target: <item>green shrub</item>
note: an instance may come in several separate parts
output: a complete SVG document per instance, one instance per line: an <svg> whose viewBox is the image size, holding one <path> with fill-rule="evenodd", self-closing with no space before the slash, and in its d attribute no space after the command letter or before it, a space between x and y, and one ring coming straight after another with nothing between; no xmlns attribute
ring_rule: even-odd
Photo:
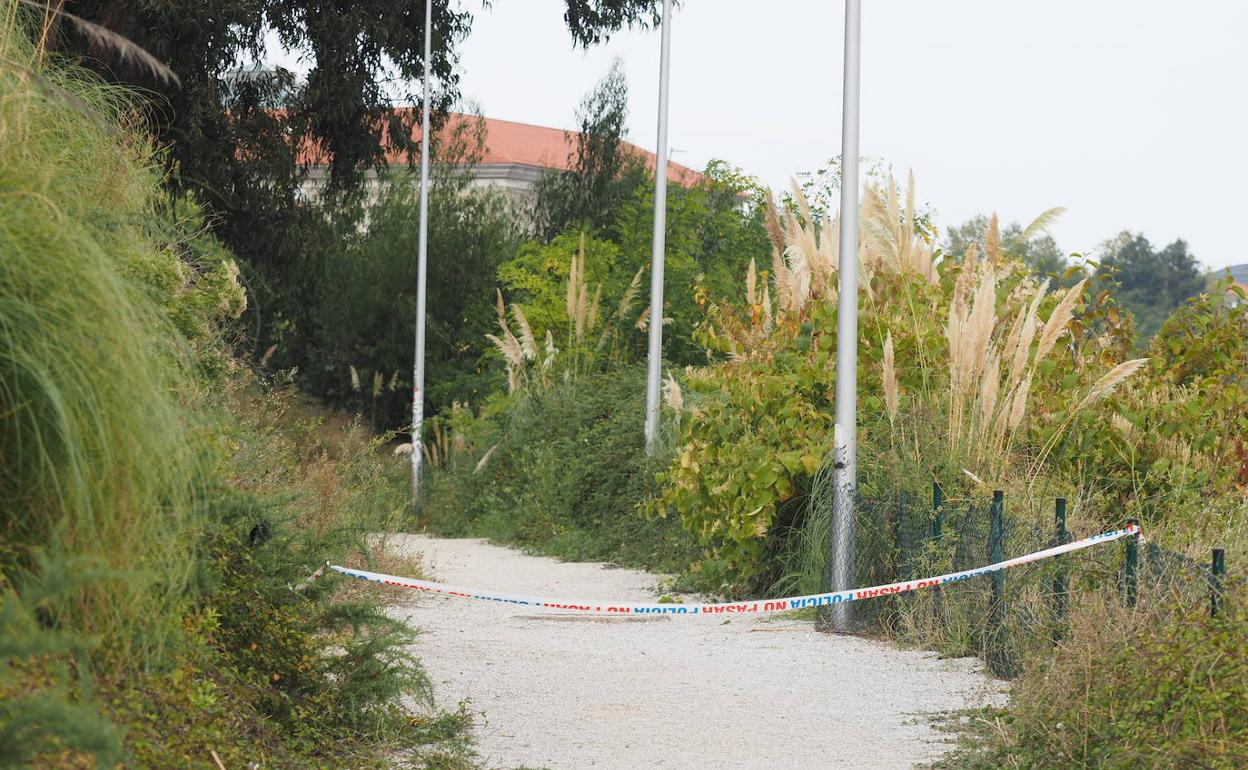
<svg viewBox="0 0 1248 770"><path fill-rule="evenodd" d="M20 598L9 587L0 583L0 768L20 767L64 753L90 755L98 765L109 766L121 757L122 735L90 700L90 692L71 672L70 662L85 663L85 654L93 645L90 639L48 627L47 607L62 601L83 582L106 577L88 565L69 559L39 564L41 580L28 582ZM30 687L31 680L39 682L39 688Z"/></svg>
<svg viewBox="0 0 1248 770"><path fill-rule="evenodd" d="M312 394L370 416L375 429L386 430L407 424L411 411L413 336L416 313L419 187L410 171L396 170L382 178L382 195L356 219L336 211L332 218L334 234L308 254L307 278L315 295L296 322L304 334L287 350L279 349L275 361L300 368L299 382ZM520 226L505 195L496 189L473 187L471 168L482 152L482 139L474 122L464 121L435 144L429 205L426 376L426 414L435 414L457 401L481 402L501 381L497 372L485 365L486 335L494 326L495 273L500 263L514 254Z"/></svg>
<svg viewBox="0 0 1248 770"><path fill-rule="evenodd" d="M637 513L638 505L656 492L655 472L663 465L663 454L649 459L643 451L645 372L641 367L623 367L552 386L546 390L523 391L504 401L484 424L461 426L474 445L474 451L431 473L427 502L422 506L422 516L437 530L446 534L483 536L520 544L567 559L598 560L677 571L685 569L692 554L691 543L673 522L648 521ZM477 472L477 463L487 453L482 469Z"/></svg>
<svg viewBox="0 0 1248 770"><path fill-rule="evenodd" d="M96 690L107 698L109 718L126 728L125 757L142 767L212 766L208 751L216 751L229 767L259 761L266 766L292 769L321 765L327 756L352 756L354 767L392 767L388 753L402 752L414 767L436 754L467 755L460 734L431 737L424 725L451 717L433 707L429 682L410 650L415 631L385 616L381 602L386 596L330 573L302 587L309 575L326 561L374 566L377 555L367 543L374 533L393 530L406 511L405 480L380 457L381 441L361 429L358 420L330 419L298 398L289 387L268 387L255 383L235 386L210 400L218 416L213 432L217 445L213 477L220 480L204 491L205 514L190 605L180 618L183 641L157 672L126 679L102 671ZM414 564L382 564L380 569L419 573Z"/></svg>

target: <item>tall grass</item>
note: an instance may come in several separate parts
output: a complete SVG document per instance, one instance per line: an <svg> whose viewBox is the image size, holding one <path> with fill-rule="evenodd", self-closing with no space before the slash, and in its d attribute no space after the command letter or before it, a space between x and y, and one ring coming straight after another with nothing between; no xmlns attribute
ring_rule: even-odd
<svg viewBox="0 0 1248 770"><path fill-rule="evenodd" d="M181 401L187 394L185 355L147 278L174 271L175 258L149 224L160 183L149 163L151 147L127 129L130 106L121 92L61 68L45 68L17 22L0 27L0 238L0 492L6 514L0 521L4 577L18 589L36 573L39 553L79 555L107 574L75 592L70 600L51 606L52 623L100 637L118 662L139 663L150 660L168 640L177 615L166 610L180 601L191 570L192 494L198 464Z"/></svg>

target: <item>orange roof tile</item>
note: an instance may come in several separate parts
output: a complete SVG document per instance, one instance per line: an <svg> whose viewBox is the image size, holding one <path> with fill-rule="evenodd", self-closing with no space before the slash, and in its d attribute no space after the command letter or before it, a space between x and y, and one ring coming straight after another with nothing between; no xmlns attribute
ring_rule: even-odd
<svg viewBox="0 0 1248 770"><path fill-rule="evenodd" d="M486 117L481 119L485 124L484 152L479 165L514 164L556 170L570 170L569 157L573 152L575 132L567 132L560 129ZM697 184L704 177L701 173L680 164L668 161L668 181L686 186ZM451 132L468 121L476 120L477 116L450 112L440 131ZM644 157L647 167L653 170L655 163L655 154L626 141L627 146ZM387 151L387 161L398 165L407 159L398 152ZM420 140L420 127L416 125L411 136L415 142ZM304 160L315 164L316 160L304 156Z"/></svg>

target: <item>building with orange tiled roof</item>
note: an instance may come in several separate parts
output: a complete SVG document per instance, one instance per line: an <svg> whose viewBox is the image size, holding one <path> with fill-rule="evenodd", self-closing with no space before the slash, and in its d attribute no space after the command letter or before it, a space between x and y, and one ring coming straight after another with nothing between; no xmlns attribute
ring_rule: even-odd
<svg viewBox="0 0 1248 770"><path fill-rule="evenodd" d="M480 161L473 168L474 186L494 186L519 203L531 202L535 187L544 174L550 171L567 171L574 156L577 133L561 129L451 112L438 132L450 136L469 122L479 120L484 124L483 151ZM308 171L304 187L305 194L313 195L326 182L329 171L328 164L306 155L304 160L308 162ZM686 186L697 184L702 178L701 173L680 164L668 161L668 181ZM655 154L625 141L630 149L640 155L652 170L655 164ZM397 168L406 162L406 157L397 152L388 152L388 161ZM420 139L420 128L416 125L412 139L418 143Z"/></svg>

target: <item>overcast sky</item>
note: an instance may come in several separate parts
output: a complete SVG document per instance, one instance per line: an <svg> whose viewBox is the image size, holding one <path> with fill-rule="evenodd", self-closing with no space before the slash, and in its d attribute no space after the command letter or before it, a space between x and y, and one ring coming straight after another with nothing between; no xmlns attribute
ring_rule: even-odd
<svg viewBox="0 0 1248 770"><path fill-rule="evenodd" d="M1009 2L985 0L867 0L863 11L861 152L889 163L900 177L913 168L920 200L930 203L945 229L983 211L1025 222L1054 205L1069 209L1052 231L1066 252L1092 252L1101 241L1125 229L1142 232L1158 246L1182 236L1203 263L1214 268L1248 261L1241 221L1248 209L1248 3L1236 1L1076 0ZM710 158L724 158L774 186L785 185L795 172L816 169L839 152L844 3L837 0L684 0L673 21L670 141L676 161L701 169ZM576 105L619 56L630 84L630 140L651 149L655 146L659 33L626 31L588 52L574 49L562 20L563 0L494 0L486 11L477 0L461 0L475 17L471 35L461 48L461 91L489 116L571 129Z"/></svg>
<svg viewBox="0 0 1248 770"><path fill-rule="evenodd" d="M1005 220L1028 220L1053 205L1069 208L1052 232L1066 251L1088 251L1123 228L1142 232L1158 245L1182 236L1205 265L1219 267L1248 261L1241 221L1248 207L1248 3L1135 0L1012 2L981 0L867 0L863 13L861 153L890 163L900 175L913 168L920 198L931 203L944 227L994 209ZM793 173L816 168L839 152L843 3L806 0L684 0L673 21L670 139L674 160L699 168L712 158L725 158L773 185L784 185ZM630 140L654 149L659 42L658 32L626 32L587 52L574 50L562 21L562 0L494 0L492 10L476 11L472 34L462 48L462 89L488 116L572 128L576 103L620 56L630 85Z"/></svg>

